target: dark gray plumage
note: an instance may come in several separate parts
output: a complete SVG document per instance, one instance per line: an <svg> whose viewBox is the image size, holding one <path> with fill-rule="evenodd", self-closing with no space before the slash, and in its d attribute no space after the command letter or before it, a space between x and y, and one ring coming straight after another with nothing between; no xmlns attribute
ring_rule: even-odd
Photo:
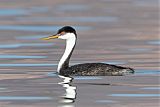
<svg viewBox="0 0 160 107"><path fill-rule="evenodd" d="M129 74L133 74L134 72L135 71L131 68L128 68L119 66L113 65L102 63L83 63L85 64L80 64L74 65L70 67L66 68L68 69L63 69L60 71L60 75L68 76L72 75L77 76L121 76Z"/></svg>

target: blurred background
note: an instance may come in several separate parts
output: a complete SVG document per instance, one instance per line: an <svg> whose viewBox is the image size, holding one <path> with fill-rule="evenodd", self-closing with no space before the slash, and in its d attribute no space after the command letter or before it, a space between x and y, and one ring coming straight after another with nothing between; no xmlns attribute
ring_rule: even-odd
<svg viewBox="0 0 160 107"><path fill-rule="evenodd" d="M56 71L58 62L64 51L65 45L65 41L61 40L43 41L40 38L55 34L59 28L68 25L72 26L77 30L78 38L77 45L71 59L71 65L73 64L89 62L101 62L120 65L134 68L136 70L136 74L141 76L125 77L125 79L118 77L120 79L111 79L113 77L108 77L112 81L132 82L144 86L147 84L156 86L159 84L157 74L159 74L159 47L160 43L159 38L159 0L0 0L0 81L0 94L5 96L30 95L42 95L44 96L49 94L52 90L57 96L53 95L56 99L62 89L58 86L50 85L53 81L56 82L60 80L56 77L50 78L47 76L53 76ZM91 87L81 87L78 91L82 91L84 94L79 93L80 98L79 103L87 107L92 102L90 98L107 98L102 94L96 95L92 93L102 92L107 88L99 86ZM156 99L154 95L153 95L151 100L142 99L134 100L139 103L144 102L138 106L145 106L145 102L149 102L149 105L153 107L159 101L153 99ZM0 105L7 103L8 107L13 104L17 107L16 102L1 102L1 101L6 99L15 100L16 97L1 97L0 95ZM129 93L133 88L135 92L142 93L137 89L129 86L124 89L124 87L118 87L123 93L126 89ZM117 87L110 87L110 92L117 92ZM114 100L121 101L121 100L128 101L133 101L133 100L117 99L113 97ZM43 106L43 104L36 102L37 107ZM102 83L108 81L104 76ZM159 92L154 90L149 93L157 93ZM26 107L28 107L28 104L33 104L26 102ZM52 102L44 104L49 106ZM88 98L84 95L86 92L88 96ZM159 89L157 88L149 87L152 89ZM106 103L102 99L101 103ZM5 93L7 89L9 93ZM18 104L22 104L21 100ZM55 88L60 90L53 90ZM98 89L96 91L91 89ZM93 105L98 107L100 105ZM27 97L21 97L25 99ZM53 101L54 104L57 101ZM143 94L144 90L142 90Z"/></svg>

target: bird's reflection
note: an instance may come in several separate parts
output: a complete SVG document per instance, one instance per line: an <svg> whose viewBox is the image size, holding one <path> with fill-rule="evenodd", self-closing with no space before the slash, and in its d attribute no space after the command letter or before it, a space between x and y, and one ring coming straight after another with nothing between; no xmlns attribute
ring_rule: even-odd
<svg viewBox="0 0 160 107"><path fill-rule="evenodd" d="M72 86L71 83L73 79L73 78L60 75L58 76L63 79L63 82L59 82L58 84L62 85L65 89L65 94L61 96L62 100L61 98L60 103L69 104L74 103L76 98L76 87ZM70 106L68 107L74 107L72 106L74 105Z"/></svg>

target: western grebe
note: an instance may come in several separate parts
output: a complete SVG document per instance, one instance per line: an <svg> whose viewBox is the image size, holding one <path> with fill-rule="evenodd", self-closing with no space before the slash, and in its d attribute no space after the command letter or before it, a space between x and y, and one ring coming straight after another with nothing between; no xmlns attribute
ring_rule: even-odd
<svg viewBox="0 0 160 107"><path fill-rule="evenodd" d="M134 71L132 68L127 67L123 67L109 64L101 63L87 63L74 65L70 67L69 66L69 61L73 51L76 44L77 37L76 30L73 28L69 26L64 26L64 27L58 30L57 34L47 37L41 39L46 40L48 40L57 38L60 39L65 39L66 41L66 48L64 53L62 57L59 62L58 66L57 71L60 75L69 76L75 75L76 76L122 76L127 74L131 74L135 72Z"/></svg>

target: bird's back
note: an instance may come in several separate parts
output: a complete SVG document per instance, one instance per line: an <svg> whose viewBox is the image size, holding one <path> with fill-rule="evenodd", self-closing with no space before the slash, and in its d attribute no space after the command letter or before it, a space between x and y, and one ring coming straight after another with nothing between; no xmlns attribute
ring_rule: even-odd
<svg viewBox="0 0 160 107"><path fill-rule="evenodd" d="M83 63L85 64L80 64L74 65L68 68L61 71L60 74L62 75L66 75L66 76L70 75L81 76L120 76L128 74L130 74L134 73L134 70L130 68L124 67L113 65L102 63Z"/></svg>

